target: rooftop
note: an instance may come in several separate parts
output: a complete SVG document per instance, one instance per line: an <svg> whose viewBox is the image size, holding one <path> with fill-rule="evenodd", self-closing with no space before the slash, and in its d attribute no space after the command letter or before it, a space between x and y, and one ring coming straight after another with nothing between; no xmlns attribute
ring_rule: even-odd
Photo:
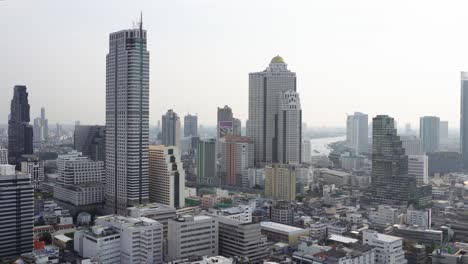
<svg viewBox="0 0 468 264"><path fill-rule="evenodd" d="M343 236L334 234L331 234L328 239L334 241L346 244L350 244L357 243L359 240L356 239Z"/></svg>
<svg viewBox="0 0 468 264"><path fill-rule="evenodd" d="M289 234L295 233L298 232L307 231L304 229L292 226L274 222L266 221L263 222L260 222L261 228L262 228L279 231L288 233Z"/></svg>

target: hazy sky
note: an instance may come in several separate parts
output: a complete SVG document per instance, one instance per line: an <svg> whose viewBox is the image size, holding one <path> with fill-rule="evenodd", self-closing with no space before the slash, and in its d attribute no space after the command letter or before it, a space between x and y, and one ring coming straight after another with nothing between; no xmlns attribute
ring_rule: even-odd
<svg viewBox="0 0 468 264"><path fill-rule="evenodd" d="M105 123L105 57L108 51L108 33L131 27L143 10L144 26L148 31L148 48L151 54L150 75L150 121L153 126L167 109L172 108L181 116L196 112L202 124L216 124L216 106L231 105L236 116L245 121L248 115L248 73L263 70L274 56L279 54L285 58L289 68L297 73L304 120L310 126L345 126L345 113L360 111L372 116L383 113L394 116L400 124L410 122L417 126L419 116L435 114L448 121L451 127L459 127L460 71L468 69L468 1L399 0L395 1L364 0L288 1L260 0L151 0L145 1L131 0L29 0L3 0L0 4L0 123L6 123L14 84L24 84L28 86L32 117L39 116L40 106L45 106L50 122L72 123L75 119L87 124Z"/></svg>

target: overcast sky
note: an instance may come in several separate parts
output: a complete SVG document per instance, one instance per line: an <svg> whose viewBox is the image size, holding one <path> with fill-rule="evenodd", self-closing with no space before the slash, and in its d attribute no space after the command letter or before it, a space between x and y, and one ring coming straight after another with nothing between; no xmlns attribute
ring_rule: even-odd
<svg viewBox="0 0 468 264"><path fill-rule="evenodd" d="M396 118L399 124L410 122L417 126L419 117L425 115L437 115L454 127L459 127L460 70L468 70L468 1L395 0L391 1L369 0L284 1L264 0L151 0L145 1L97 0L2 0L0 6L0 123L6 123L14 84L24 84L28 86L32 117L39 116L40 106L45 106L49 122L73 123L76 119L86 124L105 123L105 57L108 51L108 33L129 28L143 10L144 27L148 30L148 48L150 52L150 121L153 126L167 109L173 108L180 116L197 113L202 124L210 125L216 123L216 108L227 104L233 108L234 114L245 122L248 115L248 72L262 71L276 54L283 56L289 68L297 73L304 120L310 126L345 126L345 114L360 110L371 115L388 114Z"/></svg>

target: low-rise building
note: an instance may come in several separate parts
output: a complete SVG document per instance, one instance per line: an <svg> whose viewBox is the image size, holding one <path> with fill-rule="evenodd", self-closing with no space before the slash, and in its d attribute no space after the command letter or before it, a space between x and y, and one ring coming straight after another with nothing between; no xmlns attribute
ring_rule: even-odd
<svg viewBox="0 0 468 264"><path fill-rule="evenodd" d="M74 236L74 249L81 258L92 258L99 263L107 264L108 263L120 263L121 257L121 236L119 232L112 227L105 227L97 225L91 228L87 228L75 231Z"/></svg>
<svg viewBox="0 0 468 264"><path fill-rule="evenodd" d="M403 245L403 239L398 237L382 234L375 231L369 230L364 230L363 233L362 243L376 248L375 259L375 264L386 264L390 263L395 264L406 264L405 253L402 247Z"/></svg>
<svg viewBox="0 0 468 264"><path fill-rule="evenodd" d="M279 223L266 221L260 222L262 234L266 236L269 241L276 242L282 242L287 243L293 246L297 245L300 236L308 236L310 230Z"/></svg>

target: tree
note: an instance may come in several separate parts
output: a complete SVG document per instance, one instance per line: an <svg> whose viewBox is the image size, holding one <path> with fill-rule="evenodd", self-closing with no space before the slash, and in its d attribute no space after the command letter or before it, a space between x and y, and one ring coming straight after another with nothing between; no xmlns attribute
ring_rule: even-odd
<svg viewBox="0 0 468 264"><path fill-rule="evenodd" d="M49 232L45 232L41 234L39 240L41 241L43 241L46 242L44 243L48 245L52 244L52 237L50 233Z"/></svg>

